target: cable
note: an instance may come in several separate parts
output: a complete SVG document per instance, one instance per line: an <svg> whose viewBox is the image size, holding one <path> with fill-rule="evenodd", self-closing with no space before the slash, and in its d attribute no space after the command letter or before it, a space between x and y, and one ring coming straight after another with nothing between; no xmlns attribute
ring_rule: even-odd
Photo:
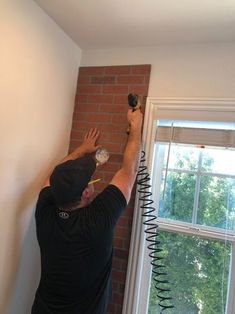
<svg viewBox="0 0 235 314"><path fill-rule="evenodd" d="M169 287L169 282L167 279L167 274L165 270L164 270L166 266L162 264L163 257L161 256L162 250L160 246L160 242L157 238L159 234L158 231L158 226L156 222L157 217L155 208L153 206L152 193L153 192L149 191L151 187L150 183L150 176L147 168L145 165L145 153L146 152L142 151L139 169L137 176L137 182L139 197L141 203L142 215L145 218L143 223L146 227L145 232L147 234L146 241L149 243L147 247L150 252L149 257L151 258L152 272L154 275L153 279L155 282L155 287L157 292L157 296L159 300L160 314L169 309L175 308L170 302L173 298L168 294L171 290Z"/></svg>
<svg viewBox="0 0 235 314"><path fill-rule="evenodd" d="M159 300L160 314L167 310L175 307L169 302L172 300L172 297L168 295L171 290L169 287L169 282L166 277L167 275L166 271L164 270L165 266L162 262L164 258L160 256L163 251L160 246L160 242L157 238L158 234L158 226L156 222L157 217L155 208L153 206L152 193L150 190L151 187L150 182L150 176L147 168L145 164L145 153L146 152L142 151L138 174L137 175L137 183L139 196L139 200L141 204L141 208L143 213L144 220L143 224L146 226L145 232L147 235L146 240L148 244L147 248L150 250L149 257L151 258L152 272L154 275L153 279L155 282L155 287L157 292L157 296ZM137 94L131 93L128 96L128 103L132 110L133 111L141 108L140 98ZM168 156L168 163L169 161L170 147L173 135L174 128L172 122L171 135L171 139L169 147ZM128 135L130 131L130 126L127 130Z"/></svg>

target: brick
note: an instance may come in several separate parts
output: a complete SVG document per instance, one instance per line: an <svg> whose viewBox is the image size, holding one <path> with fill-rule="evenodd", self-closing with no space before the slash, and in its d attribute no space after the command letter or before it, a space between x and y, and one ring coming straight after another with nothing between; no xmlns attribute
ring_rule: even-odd
<svg viewBox="0 0 235 314"><path fill-rule="evenodd" d="M128 103L128 95L116 95L114 98L114 103L117 104L126 104L127 107Z"/></svg>
<svg viewBox="0 0 235 314"><path fill-rule="evenodd" d="M122 268L122 261L117 259L113 258L113 269L117 269L118 270ZM117 287L118 289L118 284Z"/></svg>
<svg viewBox="0 0 235 314"><path fill-rule="evenodd" d="M96 77L91 77L91 84L115 84L116 80L116 77L114 76L98 76Z"/></svg>
<svg viewBox="0 0 235 314"><path fill-rule="evenodd" d="M77 120L73 120L72 127L72 129L79 129L79 122Z"/></svg>
<svg viewBox="0 0 235 314"><path fill-rule="evenodd" d="M126 213L127 211L129 215L132 215L133 213L134 207L132 207L128 205L129 206L125 209ZM132 192L132 194L133 194L133 193ZM134 205L133 204L133 206L134 206Z"/></svg>
<svg viewBox="0 0 235 314"><path fill-rule="evenodd" d="M119 281L124 282L125 282L126 275L125 272L121 271L122 270L117 270L113 269L112 274L113 272L113 277L116 281L121 282Z"/></svg>
<svg viewBox="0 0 235 314"><path fill-rule="evenodd" d="M126 85L106 85L104 86L103 87L103 93L122 94L127 94L128 92L128 86Z"/></svg>
<svg viewBox="0 0 235 314"><path fill-rule="evenodd" d="M129 251L130 241L128 240L124 240L123 243L123 247L122 248L128 251ZM127 227L128 229L130 228L128 227Z"/></svg>
<svg viewBox="0 0 235 314"><path fill-rule="evenodd" d="M122 305L120 305L116 304L115 307L115 313L113 314L123 314L122 311Z"/></svg>
<svg viewBox="0 0 235 314"><path fill-rule="evenodd" d="M126 114L116 114L112 116L112 122L115 123L126 123L126 127L128 127L127 119Z"/></svg>
<svg viewBox="0 0 235 314"><path fill-rule="evenodd" d="M114 247L117 248L121 248L122 250L123 246L123 240L120 238L115 237L114 240Z"/></svg>
<svg viewBox="0 0 235 314"><path fill-rule="evenodd" d="M117 280L113 278L113 289L115 292L118 288L118 284Z"/></svg>
<svg viewBox="0 0 235 314"><path fill-rule="evenodd" d="M145 80L145 78L142 74L142 76L137 76L137 75L135 76L118 76L117 79L117 83L120 84L143 84Z"/></svg>
<svg viewBox="0 0 235 314"><path fill-rule="evenodd" d="M80 112L74 111L73 116L73 120L78 121L78 120L81 121L87 121L87 115L86 113L82 113Z"/></svg>
<svg viewBox="0 0 235 314"><path fill-rule="evenodd" d="M131 66L131 73L134 74L150 74L151 69L151 65L147 64L148 65L139 65Z"/></svg>
<svg viewBox="0 0 235 314"><path fill-rule="evenodd" d="M123 227L118 224L117 224L115 232L115 236L118 237L122 237L124 238L129 236L129 230L127 228Z"/></svg>
<svg viewBox="0 0 235 314"><path fill-rule="evenodd" d="M76 130L72 130L70 136L74 141L74 139L82 141L84 133L80 131Z"/></svg>
<svg viewBox="0 0 235 314"><path fill-rule="evenodd" d="M117 247L114 251L114 256L117 258L126 260L128 257L128 251L121 249L117 249Z"/></svg>
<svg viewBox="0 0 235 314"><path fill-rule="evenodd" d="M123 160L123 154L113 154L111 155L109 160L112 162L114 162L121 163ZM113 133L112 135L114 135Z"/></svg>
<svg viewBox="0 0 235 314"><path fill-rule="evenodd" d="M107 66L109 67L105 67L105 73L108 74L130 74L131 68L130 66Z"/></svg>
<svg viewBox="0 0 235 314"><path fill-rule="evenodd" d="M126 228L128 227L128 222L127 218L123 217L120 217L118 221L118 225Z"/></svg>
<svg viewBox="0 0 235 314"><path fill-rule="evenodd" d="M145 75L145 84L148 86L149 85L150 77L148 74L146 77Z"/></svg>
<svg viewBox="0 0 235 314"><path fill-rule="evenodd" d="M81 121L78 119L74 121L77 123L78 129L82 130L86 130L90 128L93 128L98 127L98 124L93 123L91 122L85 121Z"/></svg>
<svg viewBox="0 0 235 314"><path fill-rule="evenodd" d="M118 287L117 292L121 294L122 295L124 295L125 289L125 284L120 282L119 284L118 282Z"/></svg>
<svg viewBox="0 0 235 314"><path fill-rule="evenodd" d="M115 302L116 303L120 305L124 304L123 303L123 295L117 294L119 293L114 292L113 295L113 299ZM124 279L125 281L125 276Z"/></svg>
<svg viewBox="0 0 235 314"><path fill-rule="evenodd" d="M142 94L143 95L147 95L148 89L146 85L130 85L128 89L128 93L132 93L140 95Z"/></svg>
<svg viewBox="0 0 235 314"><path fill-rule="evenodd" d="M105 166L105 170L108 171L112 172L112 173L116 172L120 169L120 165L116 163L114 163L108 162Z"/></svg>
<svg viewBox="0 0 235 314"><path fill-rule="evenodd" d="M103 67L95 67L91 66L93 67L80 67L79 70L79 76L88 75L100 75L104 74L105 68Z"/></svg>
<svg viewBox="0 0 235 314"><path fill-rule="evenodd" d="M75 101L77 103L86 103L87 101L87 95L82 95L76 94Z"/></svg>
<svg viewBox="0 0 235 314"><path fill-rule="evenodd" d="M108 142L109 142L110 136L111 135L107 132L103 132L103 130L101 128L103 127L99 128L101 133L100 136L99 140L101 144L102 142L102 144Z"/></svg>
<svg viewBox="0 0 235 314"><path fill-rule="evenodd" d="M99 111L106 112L115 113L119 113L123 112L125 108L124 107L123 105L105 104L101 104L99 108Z"/></svg>
<svg viewBox="0 0 235 314"><path fill-rule="evenodd" d="M147 99L147 97L145 94L142 98L142 106L143 104L142 109L143 114L145 111L145 107Z"/></svg>
<svg viewBox="0 0 235 314"><path fill-rule="evenodd" d="M125 273L126 272L128 264L128 260L121 260L121 271L122 269Z"/></svg>
<svg viewBox="0 0 235 314"><path fill-rule="evenodd" d="M107 184L107 183L99 181L99 183L98 181L95 185L96 190L100 192L101 191L102 191L106 188Z"/></svg>
<svg viewBox="0 0 235 314"><path fill-rule="evenodd" d="M115 312L114 313L115 309L115 305L112 303L111 302L108 306L107 310L107 314L114 314Z"/></svg>
<svg viewBox="0 0 235 314"><path fill-rule="evenodd" d="M78 105L75 110L77 113L77 111L80 112L98 112L99 105L98 104L90 103L82 103Z"/></svg>
<svg viewBox="0 0 235 314"><path fill-rule="evenodd" d="M105 171L100 168L105 167L105 165L102 165L98 167L95 173L96 175L95 176L100 178L103 179L105 178L104 172Z"/></svg>
<svg viewBox="0 0 235 314"><path fill-rule="evenodd" d="M119 143L106 143L105 146L110 153L116 153L120 152L120 150L121 144Z"/></svg>
<svg viewBox="0 0 235 314"><path fill-rule="evenodd" d="M87 121L90 122L110 122L112 118L113 117L109 114L94 113L90 113L92 114L87 115Z"/></svg>
<svg viewBox="0 0 235 314"><path fill-rule="evenodd" d="M114 174L109 172L104 174L104 178L105 182L110 182L112 179Z"/></svg>
<svg viewBox="0 0 235 314"><path fill-rule="evenodd" d="M100 126L100 130L103 132L125 132L126 130L126 124L105 124Z"/></svg>
<svg viewBox="0 0 235 314"><path fill-rule="evenodd" d="M99 85L79 85L78 89L78 93L81 94L88 94L86 93L91 94L91 93L93 94L100 93L101 91L101 86Z"/></svg>
<svg viewBox="0 0 235 314"><path fill-rule="evenodd" d="M88 84L92 81L91 80L90 76L79 76L78 79L78 85L83 84Z"/></svg>
<svg viewBox="0 0 235 314"><path fill-rule="evenodd" d="M106 104L112 103L113 99L113 95L88 95L87 100L89 102L94 103L92 102Z"/></svg>

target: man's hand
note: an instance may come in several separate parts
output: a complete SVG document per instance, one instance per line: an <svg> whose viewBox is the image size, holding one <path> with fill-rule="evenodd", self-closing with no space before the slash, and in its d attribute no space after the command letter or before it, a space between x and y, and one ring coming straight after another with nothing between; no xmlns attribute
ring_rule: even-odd
<svg viewBox="0 0 235 314"><path fill-rule="evenodd" d="M97 145L97 142L100 136L100 131L96 128L92 129L91 129L85 134L83 142L81 146L80 145L80 149L86 153L92 153L96 151L97 149L101 147L101 145Z"/></svg>
<svg viewBox="0 0 235 314"><path fill-rule="evenodd" d="M100 135L100 131L96 128L91 128L85 135L83 141L83 143L79 146L70 154L61 161L63 162L70 159L75 159L83 156L90 153L90 154L94 152L99 148L101 147L101 145L97 145L97 141L98 141Z"/></svg>

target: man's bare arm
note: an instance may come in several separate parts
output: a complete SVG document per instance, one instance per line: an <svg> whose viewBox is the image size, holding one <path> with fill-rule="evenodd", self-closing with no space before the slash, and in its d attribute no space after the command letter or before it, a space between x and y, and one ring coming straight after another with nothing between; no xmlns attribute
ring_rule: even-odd
<svg viewBox="0 0 235 314"><path fill-rule="evenodd" d="M130 127L130 130L128 138L126 147L124 153L122 166L120 170L116 173L110 183L118 187L121 191L125 197L127 202L129 202L131 193L136 177L138 170L140 156L141 142L141 138L142 122L143 116L140 110L132 111L131 108L128 112L127 117Z"/></svg>

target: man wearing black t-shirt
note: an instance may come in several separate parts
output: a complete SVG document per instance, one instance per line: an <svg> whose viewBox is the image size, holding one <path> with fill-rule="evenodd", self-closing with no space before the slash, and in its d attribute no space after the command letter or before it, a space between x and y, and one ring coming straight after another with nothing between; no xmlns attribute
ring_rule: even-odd
<svg viewBox="0 0 235 314"><path fill-rule="evenodd" d="M134 111L128 109L127 120L130 126L130 131L124 153L121 169L116 173L107 187L92 200L92 195L94 191L93 185L89 184L97 165L91 155L98 149L99 130L93 128L87 133L81 146L68 156L55 168L39 194L35 213L37 237L39 243L41 256L41 277L32 308L32 314L63 314L105 314L108 303L110 299L111 286L112 249L113 231L118 219L129 201L130 196L137 173L141 140L142 113L138 110Z"/></svg>

